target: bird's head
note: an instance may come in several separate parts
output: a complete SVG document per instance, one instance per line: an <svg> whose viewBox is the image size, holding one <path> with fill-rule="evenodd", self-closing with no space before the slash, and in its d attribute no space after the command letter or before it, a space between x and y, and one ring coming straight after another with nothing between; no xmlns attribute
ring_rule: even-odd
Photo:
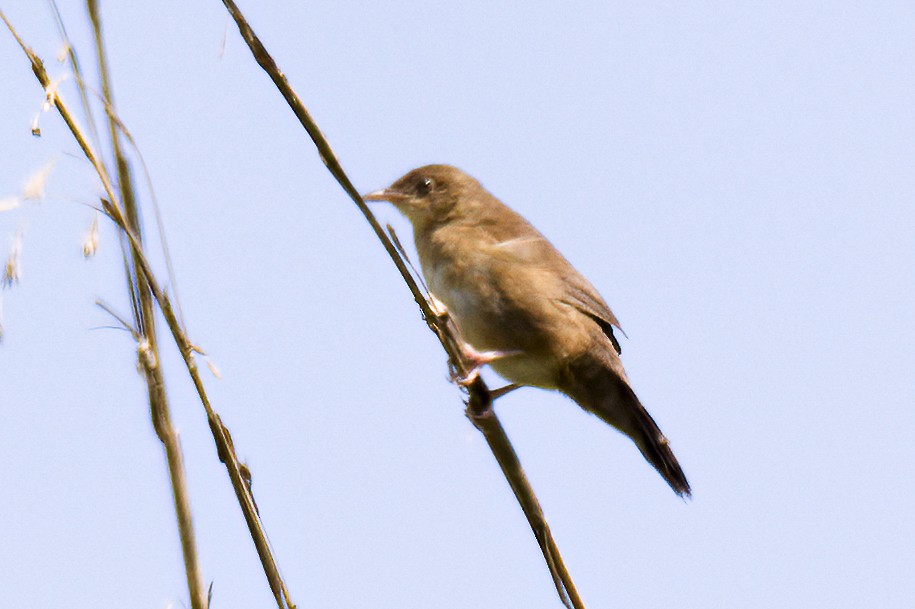
<svg viewBox="0 0 915 609"><path fill-rule="evenodd" d="M478 193L483 192L479 183L473 178L457 168L447 165L428 165L410 171L387 188L364 195L363 199L367 201L389 201L410 220L416 229L454 219L469 211L468 207L478 200Z"/></svg>

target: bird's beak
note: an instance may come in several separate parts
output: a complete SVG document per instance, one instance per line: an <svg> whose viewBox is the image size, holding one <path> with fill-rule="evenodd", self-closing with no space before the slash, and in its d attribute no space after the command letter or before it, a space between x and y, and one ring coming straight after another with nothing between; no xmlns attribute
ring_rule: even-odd
<svg viewBox="0 0 915 609"><path fill-rule="evenodd" d="M396 204L405 201L408 197L406 194L399 191L388 188L364 194L362 199L365 201L387 201Z"/></svg>
<svg viewBox="0 0 915 609"><path fill-rule="evenodd" d="M362 201L387 201L399 207L402 204L406 204L410 199L410 195L394 188L385 188L362 196Z"/></svg>

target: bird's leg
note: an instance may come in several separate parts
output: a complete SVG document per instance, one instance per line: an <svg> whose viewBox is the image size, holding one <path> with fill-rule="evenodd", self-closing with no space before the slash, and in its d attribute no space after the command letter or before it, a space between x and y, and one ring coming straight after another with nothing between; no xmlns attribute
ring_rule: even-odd
<svg viewBox="0 0 915 609"><path fill-rule="evenodd" d="M469 386L478 377L482 367L497 359L519 353L518 351L501 351L497 350L487 351L479 351L466 342L461 343L461 358L469 367L467 373L463 375L458 374L456 370L452 373L452 380L459 385L463 387ZM502 394L509 392L505 391Z"/></svg>
<svg viewBox="0 0 915 609"><path fill-rule="evenodd" d="M522 385L513 383L490 391L491 399L494 401L499 398L513 391L522 387Z"/></svg>

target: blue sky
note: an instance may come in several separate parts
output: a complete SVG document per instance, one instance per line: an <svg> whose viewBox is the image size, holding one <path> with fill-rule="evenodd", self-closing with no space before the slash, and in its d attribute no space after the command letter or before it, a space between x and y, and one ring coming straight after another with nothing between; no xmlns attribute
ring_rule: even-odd
<svg viewBox="0 0 915 609"><path fill-rule="evenodd" d="M284 3L268 0L240 6L320 125L360 191L377 190L416 165L445 161L466 170L545 233L607 299L626 331L622 357L636 390L669 438L694 488L692 502L678 500L629 441L557 394L527 388L501 400L497 408L535 489L572 575L588 607L904 608L913 597L915 478L915 205L915 7L903 2L631 3ZM483 440L464 417L459 391L448 382L444 355L370 229L321 164L311 143L231 26L220 57L228 16L217 1L102 4L119 112L142 150L161 205L190 337L210 354L224 378L207 378L207 389L254 476L255 494L293 598L300 607L560 607L534 539ZM98 255L87 263L79 251L99 185L55 114L42 115L40 140L28 133L43 94L10 36L1 36L0 198L15 194L29 175L56 157L45 200L0 214L0 252L23 226L21 284L2 293L4 338L0 350L0 454L5 470L0 581L5 606L181 606L187 595L162 452L153 434L129 334L112 330L96 299L128 312L114 231L103 223ZM200 408L174 347L162 353L174 418L182 434L202 565L218 608L269 606L273 603ZM63 74L52 16L42 3L10 2L2 9L57 76ZM90 42L80 3L66 3L64 17L88 66ZM408 223L383 206L378 213L408 242Z"/></svg>

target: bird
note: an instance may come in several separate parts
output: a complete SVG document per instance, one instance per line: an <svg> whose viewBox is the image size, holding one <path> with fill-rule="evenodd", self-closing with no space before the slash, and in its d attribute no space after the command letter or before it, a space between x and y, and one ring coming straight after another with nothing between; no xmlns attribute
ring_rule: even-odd
<svg viewBox="0 0 915 609"><path fill-rule="evenodd" d="M633 391L620 359L621 347L613 331L623 329L600 294L536 228L484 188L477 180L456 167L437 163L413 169L386 188L363 195L365 201L388 201L410 221L423 276L433 297L445 307L471 349L497 373L515 385L559 391L631 439L642 454L679 496L690 497L691 487L664 434Z"/></svg>

